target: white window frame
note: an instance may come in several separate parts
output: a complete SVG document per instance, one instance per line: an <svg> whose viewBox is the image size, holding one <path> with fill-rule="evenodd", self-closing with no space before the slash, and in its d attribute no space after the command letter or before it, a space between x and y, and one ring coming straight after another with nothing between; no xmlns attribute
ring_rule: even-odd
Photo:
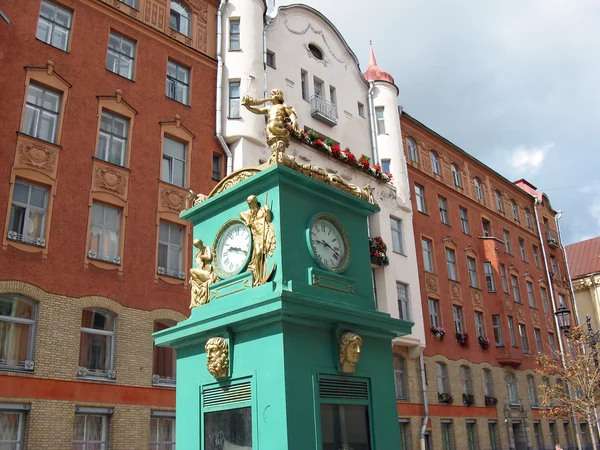
<svg viewBox="0 0 600 450"><path fill-rule="evenodd" d="M536 350L538 354L543 354L543 345L541 335L541 330L538 328L534 328L534 336L536 344Z"/></svg>
<svg viewBox="0 0 600 450"><path fill-rule="evenodd" d="M84 428L84 440L72 440L73 447L74 446L83 444L85 449L92 448L87 445L94 444L100 444L100 450L108 450L108 414L81 413L75 413L74 428L75 426L75 421L78 416L85 417ZM88 425L88 417L102 417L102 439L99 441L94 441L87 439ZM98 448L95 445L94 448Z"/></svg>
<svg viewBox="0 0 600 450"><path fill-rule="evenodd" d="M521 323L519 323L519 332L521 339L522 350L524 354L530 354L530 349L527 334L526 325Z"/></svg>
<svg viewBox="0 0 600 450"><path fill-rule="evenodd" d="M151 429L150 446L150 450L176 449L176 435L175 431L176 421L175 413L173 412L152 411L151 416L150 431ZM161 436L160 429L161 422L171 422L172 436L172 440L168 441L159 440ZM152 434L153 428L153 422L157 422L155 428L156 434Z"/></svg>
<svg viewBox="0 0 600 450"><path fill-rule="evenodd" d="M24 371L33 371L34 367L34 349L36 325L37 313L37 303L29 298L15 294L0 294L0 300L11 302L23 301L32 305L33 311L33 317L29 319L21 317L2 315L0 313L0 324L5 324L26 325L30 327L29 338L29 345L27 358L23 361L18 361L6 359L0 359L0 369L6 369ZM0 347L9 346L12 342L12 338L9 343L8 341L0 342ZM6 355L9 351L3 349L0 355Z"/></svg>
<svg viewBox="0 0 600 450"><path fill-rule="evenodd" d="M474 177L474 183L476 196L479 201L483 201L484 199L483 191L483 187L481 182L478 177Z"/></svg>
<svg viewBox="0 0 600 450"><path fill-rule="evenodd" d="M501 213L503 213L505 212L504 207L504 202L502 196L502 195L499 191L495 191L495 195L497 207L497 211Z"/></svg>
<svg viewBox="0 0 600 450"><path fill-rule="evenodd" d="M460 365L460 378L462 390L462 393L468 395L472 395L473 393L471 377L471 368L465 365Z"/></svg>
<svg viewBox="0 0 600 450"><path fill-rule="evenodd" d="M399 312L399 319L410 321L411 319L411 309L410 300L409 287L406 283L396 282L396 287L397 297Z"/></svg>
<svg viewBox="0 0 600 450"><path fill-rule="evenodd" d="M453 281L458 281L458 276L456 264L456 254L455 250L447 247L445 247L445 253L447 266L448 278Z"/></svg>
<svg viewBox="0 0 600 450"><path fill-rule="evenodd" d="M229 51L241 51L241 22L239 17L229 18Z"/></svg>
<svg viewBox="0 0 600 450"><path fill-rule="evenodd" d="M520 296L520 292L518 282L518 277L515 275L510 274L512 275L510 276L511 282L512 292L514 299L514 301L518 303L522 303L521 297Z"/></svg>
<svg viewBox="0 0 600 450"><path fill-rule="evenodd" d="M384 107L378 106L380 107L375 107L375 113L377 125L377 134L380 135L385 135L386 133L384 112Z"/></svg>
<svg viewBox="0 0 600 450"><path fill-rule="evenodd" d="M266 56L266 65L274 69L276 69L276 53L271 50L267 49Z"/></svg>
<svg viewBox="0 0 600 450"><path fill-rule="evenodd" d="M461 188L462 188L462 182L461 178L460 173L457 166L453 163L451 167L452 167L452 172L455 186Z"/></svg>
<svg viewBox="0 0 600 450"><path fill-rule="evenodd" d="M401 219L390 217L390 223L392 238L392 251L399 254L405 255L404 243L403 236L403 224Z"/></svg>
<svg viewBox="0 0 600 450"><path fill-rule="evenodd" d="M182 2L178 0L171 0L170 12L170 16L169 21L170 28L188 37L191 37L191 22L192 14L189 8ZM173 24L173 20L175 20L175 24Z"/></svg>
<svg viewBox="0 0 600 450"><path fill-rule="evenodd" d="M416 200L417 210L422 213L427 214L427 211L425 195L425 190L423 186L416 184L414 186Z"/></svg>
<svg viewBox="0 0 600 450"><path fill-rule="evenodd" d="M120 264L121 260L120 255L120 238L122 214L122 210L116 207L97 202L92 202L92 212L90 224L90 240L88 248L88 257L94 259L108 262L116 264ZM106 238L106 234L111 232L115 233L116 239L116 252L112 255L105 255L100 253L101 249L104 248L104 241ZM113 228L107 225L106 224L106 217L107 209L111 209L117 211L118 217L117 223L119 227ZM91 249L93 235L92 231L93 227L99 229L98 249ZM102 208L102 213L103 219L102 223L94 223L94 208Z"/></svg>
<svg viewBox="0 0 600 450"><path fill-rule="evenodd" d="M110 355L108 368L104 369L92 369L80 366L78 372L78 376L84 378L116 379L114 368L114 353L116 330L116 316L110 312L99 308L87 308L82 311L81 315L83 316L84 311L91 311L95 314L107 315L112 317L113 330L102 330L80 326L80 340L81 338L81 333L86 333L91 335L108 336L110 339ZM79 362L81 358L81 349L80 347L78 361Z"/></svg>
<svg viewBox="0 0 600 450"><path fill-rule="evenodd" d="M424 270L432 273L434 272L433 255L433 244L431 240L424 238L423 237L421 241L422 247L422 252L424 264Z"/></svg>
<svg viewBox="0 0 600 450"><path fill-rule="evenodd" d="M396 368L396 363L394 365L394 373L396 396L396 400L408 400L408 387L406 373L406 360L402 356L394 355L395 363L397 361L399 369ZM404 392L399 392L398 387L399 382L401 389Z"/></svg>
<svg viewBox="0 0 600 450"><path fill-rule="evenodd" d="M493 397L494 392L493 385L493 378L491 370L487 369L483 369L483 381L484 395L486 395L489 397Z"/></svg>
<svg viewBox="0 0 600 450"><path fill-rule="evenodd" d="M418 148L416 143L413 138L409 137L407 137L407 142L409 157L410 160L416 163L420 163L419 162Z"/></svg>
<svg viewBox="0 0 600 450"><path fill-rule="evenodd" d="M524 239L520 238L518 240L519 244L522 261L523 261L527 262L527 258Z"/></svg>
<svg viewBox="0 0 600 450"><path fill-rule="evenodd" d="M503 336L502 329L501 320L501 316L498 314L492 314L491 319L492 317L492 322L494 338L495 345L498 347L500 346L504 346Z"/></svg>
<svg viewBox="0 0 600 450"><path fill-rule="evenodd" d="M459 333L464 331L463 314L462 307L457 305L452 305L453 315L455 328L455 332Z"/></svg>
<svg viewBox="0 0 600 450"><path fill-rule="evenodd" d="M528 208L525 208L525 212L526 224L529 229L533 228L531 212L530 211Z"/></svg>
<svg viewBox="0 0 600 450"><path fill-rule="evenodd" d="M557 359L557 351L554 333L552 332L548 332L548 337L549 345L553 358Z"/></svg>
<svg viewBox="0 0 600 450"><path fill-rule="evenodd" d="M441 324L439 314L439 301L436 299L428 298L429 315L431 326L435 326L437 327L441 326Z"/></svg>
<svg viewBox="0 0 600 450"><path fill-rule="evenodd" d="M188 106L190 104L189 95L190 85L191 77L190 79L191 72L189 68L169 59L167 64L166 87L166 96L171 99ZM177 95L181 92L180 96Z"/></svg>
<svg viewBox="0 0 600 450"><path fill-rule="evenodd" d="M124 77L128 79L133 80L134 69L136 49L136 42L112 30L111 29L109 36L107 55L106 67L109 71ZM110 62L110 56L113 56L112 64L112 68ZM131 50L130 54L126 49L128 45Z"/></svg>
<svg viewBox="0 0 600 450"><path fill-rule="evenodd" d="M73 12L70 10L60 6L53 2L46 0L42 0L38 20L36 35L37 39L63 51L67 52L69 47L73 17ZM56 17L59 12L67 16L68 20L67 23L57 21ZM42 10L45 6L53 9L52 17L43 14ZM53 39L59 35L59 33L63 33L63 36L67 36L64 40L64 45L60 45L60 40ZM45 25L49 31L46 36L43 36L43 30L40 29L40 24Z"/></svg>
<svg viewBox="0 0 600 450"><path fill-rule="evenodd" d="M467 235L470 235L470 226L468 212L467 208L459 207L461 222L461 224L462 232Z"/></svg>
<svg viewBox="0 0 600 450"><path fill-rule="evenodd" d="M302 99L306 101L309 101L309 95L308 78L308 74L305 70L301 69L301 91Z"/></svg>
<svg viewBox="0 0 600 450"><path fill-rule="evenodd" d="M533 375L527 375L528 390L530 402L532 408L537 408L539 407L539 403L536 385L535 384L535 379Z"/></svg>
<svg viewBox="0 0 600 450"><path fill-rule="evenodd" d="M509 289L506 271L505 265L504 264L500 264L500 272L503 289L504 293L509 294Z"/></svg>
<svg viewBox="0 0 600 450"><path fill-rule="evenodd" d="M519 405L521 404L518 393L518 386L517 381L515 375L511 372L506 373L506 380L507 388L509 396L509 403L512 405Z"/></svg>
<svg viewBox="0 0 600 450"><path fill-rule="evenodd" d="M518 347L516 335L516 331L514 325L514 320L512 316L507 316L507 320L511 344L514 347Z"/></svg>
<svg viewBox="0 0 600 450"><path fill-rule="evenodd" d="M99 137L98 142L97 157L102 160L124 167L125 167L127 154L130 122L129 120L106 110L102 110L100 121ZM115 155L111 151L115 144L120 144L120 155L114 160L108 159ZM115 124L120 124L123 128L124 133L121 135L115 132ZM106 122L110 122L110 131L106 128L107 124Z"/></svg>
<svg viewBox="0 0 600 450"><path fill-rule="evenodd" d="M185 228L179 225L169 222L161 220L159 224L159 256L161 246L166 248L166 267L161 266L159 260L157 270L159 274L178 278L185 279L186 275L183 266L183 249L185 238ZM171 233L174 228L181 230L181 241L178 245L171 242ZM177 268L169 267L171 259L171 253L175 252L179 254L179 263ZM167 227L168 239L165 241L160 239L161 230L163 224Z"/></svg>
<svg viewBox="0 0 600 450"><path fill-rule="evenodd" d="M430 153L432 172L437 175L441 176L441 168L438 154L435 151L431 150Z"/></svg>
<svg viewBox="0 0 600 450"><path fill-rule="evenodd" d="M167 174L165 174L163 169L161 179L166 182L180 186L185 188L187 181L187 161L188 143L182 141L172 137L165 135L163 145L163 154L162 158L164 163L168 163L169 169ZM183 150L184 159L179 158L166 152L166 141L168 140L178 144L183 145L184 149ZM183 183L180 185L174 182L174 165L173 163L178 161L183 164Z"/></svg>
<svg viewBox="0 0 600 450"><path fill-rule="evenodd" d="M467 266L469 274L469 283L471 287L475 288L479 288L477 269L477 264L475 258L468 256L467 259Z"/></svg>
<svg viewBox="0 0 600 450"><path fill-rule="evenodd" d="M381 169L382 171L387 173L391 173L391 160L389 159L382 159L381 162Z"/></svg>
<svg viewBox="0 0 600 450"><path fill-rule="evenodd" d="M534 258L534 262L537 268L540 268L540 263L538 251L538 247L534 245L532 246L532 250Z"/></svg>
<svg viewBox="0 0 600 450"><path fill-rule="evenodd" d="M237 119L241 118L241 101L240 92L241 84L240 80L230 80L229 83L228 98L229 96L228 115L228 119ZM237 87L237 93L234 92ZM237 115L235 110L235 109L237 109Z"/></svg>
<svg viewBox="0 0 600 450"><path fill-rule="evenodd" d="M448 380L448 370L446 364L438 362L436 362L436 382L438 393L444 394L450 394L450 388Z"/></svg>
<svg viewBox="0 0 600 450"><path fill-rule="evenodd" d="M542 304L544 312L547 313L549 312L549 305L548 301L547 290L544 286L540 286L540 292L542 300Z"/></svg>
<svg viewBox="0 0 600 450"><path fill-rule="evenodd" d="M62 98L62 93L42 86L31 81L28 87L25 116L23 122L22 132L32 137L52 143L56 143ZM49 96L54 96L56 104L55 110L44 107L44 99ZM39 104L34 101L30 101L30 95L33 89L39 91L39 96L40 102ZM51 123L52 126L47 127L45 131L51 134L42 136L44 129L44 123Z"/></svg>
<svg viewBox="0 0 600 450"><path fill-rule="evenodd" d="M25 418L25 412L14 409L6 409L0 408L0 426L2 426L4 420L3 416L6 415L14 416L18 416L18 420L16 433L17 439L0 439L0 448L8 448L16 450L21 450L25 449L24 444ZM14 405L6 405L10 407ZM26 405L18 405L22 407Z"/></svg>
<svg viewBox="0 0 600 450"><path fill-rule="evenodd" d="M512 255L512 250L510 238L510 232L506 230L503 230L503 236L505 244L506 249L506 253Z"/></svg>
<svg viewBox="0 0 600 450"><path fill-rule="evenodd" d="M528 297L529 305L532 308L536 308L535 300L533 283L530 281L526 280L526 288Z"/></svg>
<svg viewBox="0 0 600 450"><path fill-rule="evenodd" d="M442 223L448 225L450 224L448 210L447 201L446 197L438 196L438 202L440 214L440 219Z"/></svg>
<svg viewBox="0 0 600 450"><path fill-rule="evenodd" d="M518 207L515 201L511 199L511 207L512 211L513 219L518 222L520 221L518 210Z"/></svg>
<svg viewBox="0 0 600 450"><path fill-rule="evenodd" d="M486 237L490 237L492 233L491 228L491 223L490 221L486 219L482 219L482 226L483 236Z"/></svg>
<svg viewBox="0 0 600 450"><path fill-rule="evenodd" d="M488 292L496 292L495 282L494 277L492 263L488 261L484 262L484 270L486 282L486 287L487 285Z"/></svg>
<svg viewBox="0 0 600 450"><path fill-rule="evenodd" d="M485 333L484 320L483 313L479 311L475 311L474 314L475 325L476 333L478 337L485 337Z"/></svg>
<svg viewBox="0 0 600 450"><path fill-rule="evenodd" d="M7 234L8 239L45 248L46 240L46 223L48 211L48 206L49 190L47 187L26 181L17 179L13 188L13 197L11 203L11 208L9 222L9 228ZM31 225L36 226L31 222L30 215L42 215L41 225L38 237L28 237L27 232ZM43 209L37 206L31 205L31 194L33 188L45 191L44 204ZM27 203L16 201L14 197L17 185L26 187L28 190L28 196ZM16 221L16 210L22 211L23 219L21 227Z"/></svg>

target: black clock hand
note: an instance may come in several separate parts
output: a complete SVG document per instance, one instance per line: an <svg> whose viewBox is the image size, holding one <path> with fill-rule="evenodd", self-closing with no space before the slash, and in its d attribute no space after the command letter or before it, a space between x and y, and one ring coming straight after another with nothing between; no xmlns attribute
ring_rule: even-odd
<svg viewBox="0 0 600 450"><path fill-rule="evenodd" d="M320 243L332 250L335 255L339 258L339 256L340 256L338 252L332 248L330 244L325 241L321 240Z"/></svg>

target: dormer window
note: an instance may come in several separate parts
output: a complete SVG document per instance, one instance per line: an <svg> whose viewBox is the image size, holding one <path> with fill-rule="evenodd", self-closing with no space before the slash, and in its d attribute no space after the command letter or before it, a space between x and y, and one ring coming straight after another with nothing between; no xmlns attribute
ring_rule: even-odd
<svg viewBox="0 0 600 450"><path fill-rule="evenodd" d="M308 47L309 50L314 57L318 60L323 60L324 58L322 50L319 48L314 44L309 44Z"/></svg>
<svg viewBox="0 0 600 450"><path fill-rule="evenodd" d="M181 2L177 0L171 0L170 21L170 28L171 28L189 37L190 35L190 25L191 13L188 7Z"/></svg>

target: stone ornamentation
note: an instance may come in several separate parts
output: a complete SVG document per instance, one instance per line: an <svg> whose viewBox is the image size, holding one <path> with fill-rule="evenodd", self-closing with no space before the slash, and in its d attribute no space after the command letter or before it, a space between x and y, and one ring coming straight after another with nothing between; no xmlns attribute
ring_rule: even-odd
<svg viewBox="0 0 600 450"><path fill-rule="evenodd" d="M211 264L213 257L211 248L204 245L201 239L194 239L193 245L197 248L196 257L196 268L190 269L191 300L190 309L210 302L209 295L209 285L219 280L214 272Z"/></svg>
<svg viewBox="0 0 600 450"><path fill-rule="evenodd" d="M229 372L229 350L227 341L221 337L214 337L209 339L205 345L205 349L207 358L207 368L210 374L217 379L222 378L227 376Z"/></svg>
<svg viewBox="0 0 600 450"><path fill-rule="evenodd" d="M125 176L117 171L110 168L98 167L95 171L95 185L100 188L115 192L122 195L125 193L126 188L127 184L127 180Z"/></svg>
<svg viewBox="0 0 600 450"><path fill-rule="evenodd" d="M41 145L35 144L27 144L21 143L18 152L19 163L31 166L45 172L52 173L54 170L56 163L56 153L48 149Z"/></svg>
<svg viewBox="0 0 600 450"><path fill-rule="evenodd" d="M345 373L355 373L355 366L359 361L362 344L362 338L357 334L350 332L346 332L340 337L338 359L340 370Z"/></svg>

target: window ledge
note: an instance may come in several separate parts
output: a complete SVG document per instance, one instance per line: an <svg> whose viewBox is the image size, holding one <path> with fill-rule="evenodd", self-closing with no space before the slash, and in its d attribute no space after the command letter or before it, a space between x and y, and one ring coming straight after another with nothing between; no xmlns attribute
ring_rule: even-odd
<svg viewBox="0 0 600 450"><path fill-rule="evenodd" d="M0 370L3 371L17 372L30 373L34 373L34 361L25 361L22 363L18 363L10 361L5 360L0 362Z"/></svg>
<svg viewBox="0 0 600 450"><path fill-rule="evenodd" d="M182 102L173 98L172 98L165 94L165 96L166 98L186 107L190 108L192 107L188 104Z"/></svg>
<svg viewBox="0 0 600 450"><path fill-rule="evenodd" d="M88 259L93 260L118 266L121 265L121 260L120 256L113 257L109 257L100 255L98 255L96 251L90 250L88 252Z"/></svg>
<svg viewBox="0 0 600 450"><path fill-rule="evenodd" d="M240 120L242 119L241 115L240 117L231 117L227 116L227 119L230 120Z"/></svg>
<svg viewBox="0 0 600 450"><path fill-rule="evenodd" d="M426 212L420 211L417 207L417 211L422 214L428 216L430 215Z"/></svg>
<svg viewBox="0 0 600 450"><path fill-rule="evenodd" d="M64 50L60 48L46 42L36 37L36 41L40 42L48 46L56 49L64 53L70 54L71 52L68 50ZM69 30L72 31L72 30L73 29Z"/></svg>
<svg viewBox="0 0 600 450"><path fill-rule="evenodd" d="M242 51L241 47L240 49L228 49L228 52L240 52Z"/></svg>
<svg viewBox="0 0 600 450"><path fill-rule="evenodd" d="M119 77L123 79L125 79L132 82L135 82L135 80L120 74L109 69L105 67L105 70L108 72L118 76Z"/></svg>
<svg viewBox="0 0 600 450"><path fill-rule="evenodd" d="M159 183L163 183L169 186L186 191L186 193L188 193L190 189L189 187L185 186L180 186L178 185L162 179L160 178L158 178Z"/></svg>
<svg viewBox="0 0 600 450"><path fill-rule="evenodd" d="M31 246L44 248L46 243L44 238L36 238L34 239L25 237L21 234L14 231L8 231L7 235L7 239L16 242L26 245L31 245Z"/></svg>
<svg viewBox="0 0 600 450"><path fill-rule="evenodd" d="M49 145L57 149L58 150L62 149L62 145L49 141L48 141L32 135L30 135L21 131L17 131L17 135L19 135L32 140L37 141L44 144Z"/></svg>
<svg viewBox="0 0 600 450"><path fill-rule="evenodd" d="M89 376L78 376L77 378L80 380L92 381L96 382L98 381L102 382L115 383L117 382L116 378L112 379L99 377Z"/></svg>
<svg viewBox="0 0 600 450"><path fill-rule="evenodd" d="M91 158L95 161L102 162L100 163L106 164L113 167L130 172L131 172L131 168L114 163L111 162L97 157L98 156L94 156Z"/></svg>
<svg viewBox="0 0 600 450"><path fill-rule="evenodd" d="M407 257L407 254L405 253L392 250L393 253L399 255L406 257Z"/></svg>

